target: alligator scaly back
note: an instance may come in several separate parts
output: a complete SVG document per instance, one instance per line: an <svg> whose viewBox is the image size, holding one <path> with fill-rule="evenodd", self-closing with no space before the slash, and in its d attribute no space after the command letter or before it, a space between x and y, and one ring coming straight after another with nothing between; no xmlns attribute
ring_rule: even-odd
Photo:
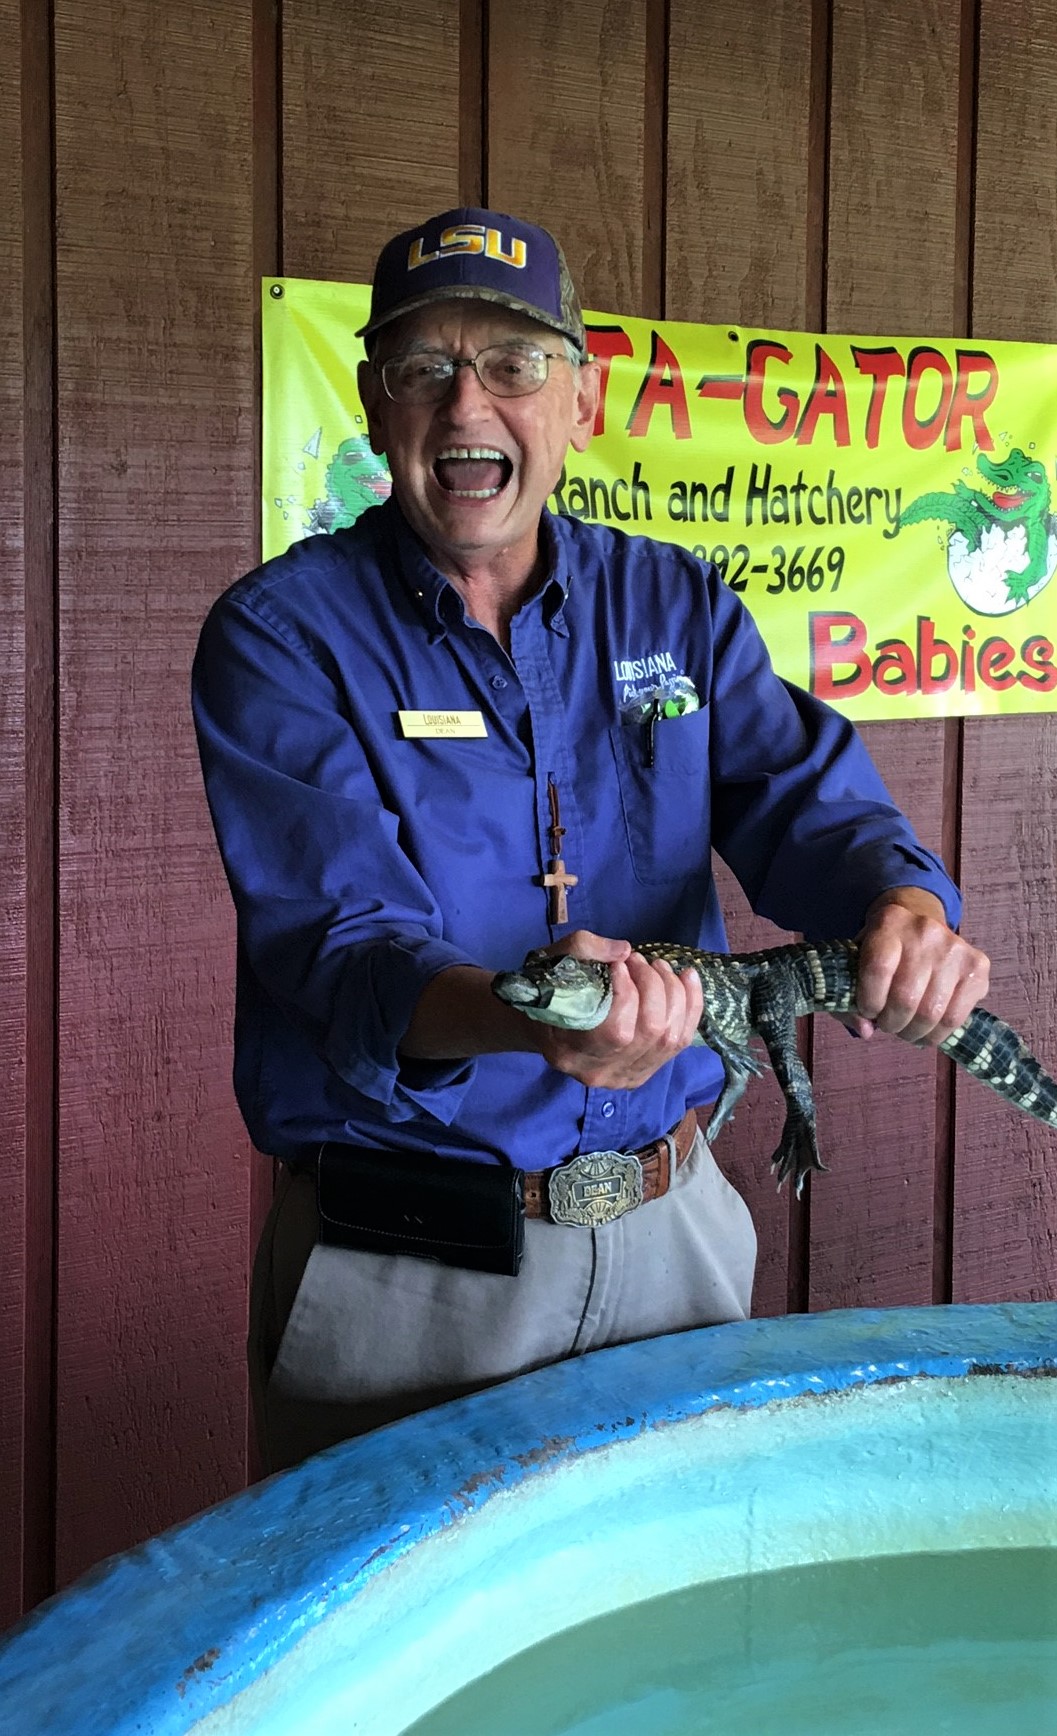
<svg viewBox="0 0 1057 1736"><path fill-rule="evenodd" d="M763 951L730 955L704 952L676 943L643 943L636 948L647 960L665 959L677 973L692 967L702 981L704 1006L696 1041L709 1044L722 1060L726 1082L708 1124L707 1136L711 1141L730 1118L751 1077L764 1071L750 1044L759 1036L786 1100L787 1112L782 1137L771 1161L780 1186L791 1173L799 1196L808 1171L825 1169L818 1152L815 1109L811 1081L796 1048L795 1019L821 1011L838 1013L854 1010L859 953L855 941L796 942ZM1057 1085L1013 1029L988 1010L980 1007L938 1047L961 1067L1029 1115L1057 1129ZM611 999L608 965L538 952L529 954L520 971L503 973L492 982L497 996L535 1019L568 1028L589 1029L604 1021Z"/></svg>

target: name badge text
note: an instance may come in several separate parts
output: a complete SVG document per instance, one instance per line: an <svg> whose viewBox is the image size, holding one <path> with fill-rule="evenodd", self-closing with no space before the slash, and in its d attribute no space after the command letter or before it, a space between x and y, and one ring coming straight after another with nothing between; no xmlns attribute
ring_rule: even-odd
<svg viewBox="0 0 1057 1736"><path fill-rule="evenodd" d="M402 734L405 739L426 738L432 739L449 738L484 738L487 733L483 715L480 711L450 710L400 710L397 714Z"/></svg>

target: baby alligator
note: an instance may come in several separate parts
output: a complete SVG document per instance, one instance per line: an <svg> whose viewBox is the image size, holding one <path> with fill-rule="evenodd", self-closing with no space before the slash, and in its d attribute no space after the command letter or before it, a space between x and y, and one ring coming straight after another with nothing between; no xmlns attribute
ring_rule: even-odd
<svg viewBox="0 0 1057 1736"><path fill-rule="evenodd" d="M666 959L675 971L696 969L704 989L704 1009L694 1042L710 1045L724 1064L725 1084L706 1131L711 1141L730 1117L751 1076L764 1070L749 1048L754 1034L761 1037L786 1101L787 1113L781 1140L771 1162L780 1186L792 1172L798 1196L809 1169L825 1170L818 1152L815 1109L810 1079L795 1046L795 1019L807 1013L848 1011L854 1008L859 948L853 941L789 944L757 952L729 955L702 952L679 944L645 943L635 949L649 961ZM497 974L491 986L498 997L535 1020L570 1029L591 1030L605 1019L612 997L608 965L540 952L530 952L520 970ZM1024 1112L1057 1128L1057 1086L1009 1025L979 1006L963 1025L938 1045L942 1052Z"/></svg>

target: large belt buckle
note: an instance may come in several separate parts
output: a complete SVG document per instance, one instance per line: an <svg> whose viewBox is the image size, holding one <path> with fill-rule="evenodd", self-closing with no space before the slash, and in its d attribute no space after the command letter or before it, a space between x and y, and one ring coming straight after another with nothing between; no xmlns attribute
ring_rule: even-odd
<svg viewBox="0 0 1057 1736"><path fill-rule="evenodd" d="M552 1220L558 1224L595 1228L611 1222L643 1202L642 1168L639 1159L631 1154L614 1151L602 1151L582 1154L549 1171L548 1199Z"/></svg>

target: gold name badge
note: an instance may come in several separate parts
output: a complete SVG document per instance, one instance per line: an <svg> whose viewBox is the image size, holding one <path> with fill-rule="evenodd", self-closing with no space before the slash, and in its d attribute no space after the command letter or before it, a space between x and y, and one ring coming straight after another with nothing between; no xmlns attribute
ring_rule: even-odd
<svg viewBox="0 0 1057 1736"><path fill-rule="evenodd" d="M481 738L487 735L483 714L478 711L448 710L400 710L397 715L404 739L423 738L437 739L444 738Z"/></svg>

